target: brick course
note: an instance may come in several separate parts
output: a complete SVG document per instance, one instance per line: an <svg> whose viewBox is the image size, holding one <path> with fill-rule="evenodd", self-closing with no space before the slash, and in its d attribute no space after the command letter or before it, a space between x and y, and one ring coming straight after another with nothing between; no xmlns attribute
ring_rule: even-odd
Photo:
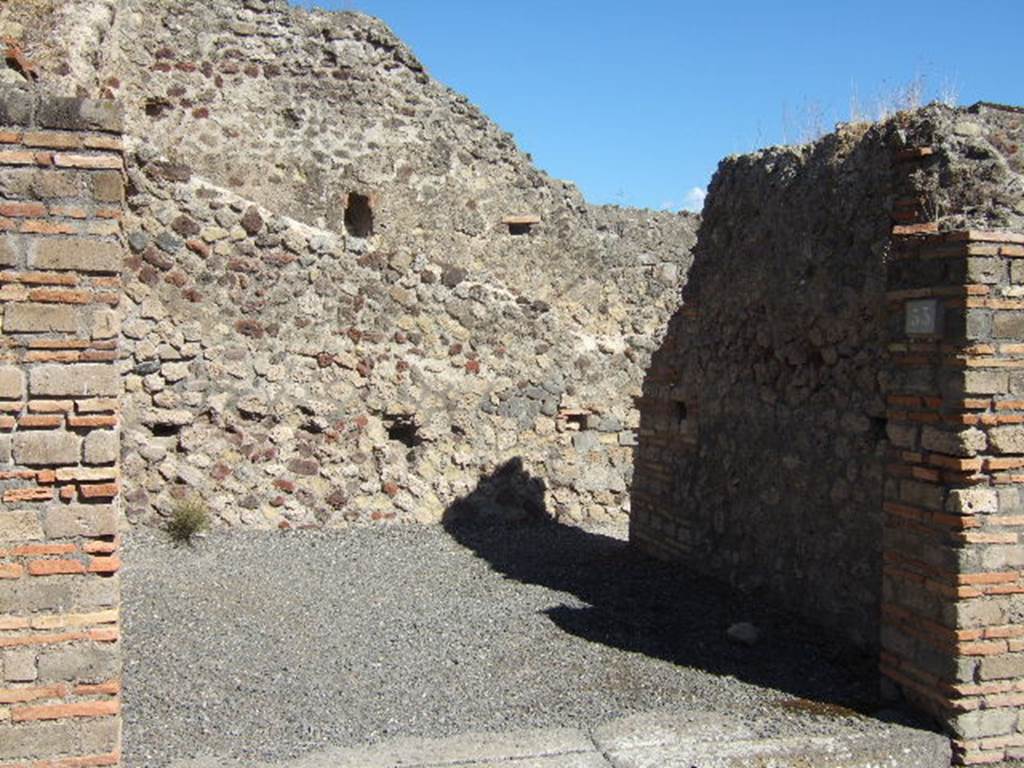
<svg viewBox="0 0 1024 768"><path fill-rule="evenodd" d="M0 133L6 145L0 153L0 173L9 181L0 200L0 304L3 348L0 383L0 456L0 654L0 765L114 766L120 762L120 681L118 515L119 448L117 434L121 385L116 366L119 323L115 314L120 294L120 213L110 207L123 199L122 166L119 110L114 104L0 91ZM51 162L68 170L49 170Z"/></svg>

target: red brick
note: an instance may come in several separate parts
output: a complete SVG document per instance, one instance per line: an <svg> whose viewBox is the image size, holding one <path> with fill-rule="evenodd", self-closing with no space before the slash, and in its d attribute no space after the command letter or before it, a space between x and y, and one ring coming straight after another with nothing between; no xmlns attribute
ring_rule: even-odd
<svg viewBox="0 0 1024 768"><path fill-rule="evenodd" d="M45 686L16 688L10 689L0 689L0 704L13 704L33 701L41 699L64 698L68 695L68 686L62 682L54 685Z"/></svg>
<svg viewBox="0 0 1024 768"><path fill-rule="evenodd" d="M0 648L6 648L39 645L52 645L89 639L91 634L82 632L69 632L71 633L48 634L36 634L14 637L0 636Z"/></svg>
<svg viewBox="0 0 1024 768"><path fill-rule="evenodd" d="M45 413L65 413L73 410L74 406L74 401L70 400L33 400L28 403L28 408L30 412Z"/></svg>
<svg viewBox="0 0 1024 768"><path fill-rule="evenodd" d="M109 557L93 557L89 563L88 571L92 573L115 573L121 568L121 561L119 557L113 556Z"/></svg>
<svg viewBox="0 0 1024 768"><path fill-rule="evenodd" d="M87 499L100 498L111 498L117 495L119 491L119 484L115 482L111 483L95 484L87 484L79 486L79 492L82 497Z"/></svg>
<svg viewBox="0 0 1024 768"><path fill-rule="evenodd" d="M37 202L28 202L0 201L0 215L8 217L38 217L47 215L47 209L45 205Z"/></svg>
<svg viewBox="0 0 1024 768"><path fill-rule="evenodd" d="M75 285L79 282L77 275L69 273L37 272L24 272L20 273L4 272L0 272L0 283L5 282L15 282L28 284Z"/></svg>
<svg viewBox="0 0 1024 768"><path fill-rule="evenodd" d="M59 167L68 167L92 169L121 169L123 165L122 158L115 155L103 154L93 155L73 153L60 153L53 156L53 163Z"/></svg>
<svg viewBox="0 0 1024 768"><path fill-rule="evenodd" d="M119 137L98 135L94 136L85 136L83 140L84 146L91 149L96 149L118 151L123 151L123 140Z"/></svg>
<svg viewBox="0 0 1024 768"><path fill-rule="evenodd" d="M965 584L981 584L1012 583L1018 580L1020 573L1016 571L1006 571L1002 572L990 572L967 574L958 574L957 579L958 583Z"/></svg>
<svg viewBox="0 0 1024 768"><path fill-rule="evenodd" d="M63 426L64 420L63 416L51 414L32 414L23 416L18 419L18 428L58 428Z"/></svg>
<svg viewBox="0 0 1024 768"><path fill-rule="evenodd" d="M926 234L938 233L938 222L926 222L912 225L897 225L892 227L892 235L897 236L917 235Z"/></svg>
<svg viewBox="0 0 1024 768"><path fill-rule="evenodd" d="M82 562L77 560L63 559L43 559L30 561L27 568L30 575L37 576L74 574L81 574L86 572L86 569Z"/></svg>
<svg viewBox="0 0 1024 768"><path fill-rule="evenodd" d="M71 718L96 717L115 715L120 712L120 701L95 701L93 702L81 702L52 705L14 707L11 711L11 722L17 722Z"/></svg>
<svg viewBox="0 0 1024 768"><path fill-rule="evenodd" d="M32 480L36 478L37 474L34 470L14 470L12 471L0 471L0 480L10 480L15 479Z"/></svg>
<svg viewBox="0 0 1024 768"><path fill-rule="evenodd" d="M98 695L116 695L120 693L121 689L121 682L118 680L111 680L106 682L97 684L80 684L75 686L74 690L74 694L79 696Z"/></svg>
<svg viewBox="0 0 1024 768"><path fill-rule="evenodd" d="M72 428L92 428L113 427L117 426L119 419L117 415L94 415L86 416L72 415L68 417L68 425ZM90 359L96 359L96 357L90 357ZM117 354L115 353L103 353L106 354Z"/></svg>
<svg viewBox="0 0 1024 768"><path fill-rule="evenodd" d="M2 501L7 502L44 501L52 500L53 494L53 490L46 488L26 488L22 489L8 489L3 494Z"/></svg>
<svg viewBox="0 0 1024 768"><path fill-rule="evenodd" d="M26 220L19 226L19 231L23 233L34 234L78 234L78 230L73 224L36 220Z"/></svg>
<svg viewBox="0 0 1024 768"><path fill-rule="evenodd" d="M26 132L21 142L28 146L55 149L74 149L79 147L81 143L79 136L73 133L53 132Z"/></svg>
<svg viewBox="0 0 1024 768"><path fill-rule="evenodd" d="M91 291L83 290L33 289L29 294L30 301L49 303L82 304L90 304L93 300L93 295Z"/></svg>
<svg viewBox="0 0 1024 768"><path fill-rule="evenodd" d="M14 131L0 131L0 143L19 143L21 140L21 133Z"/></svg>
<svg viewBox="0 0 1024 768"><path fill-rule="evenodd" d="M84 208L80 206L60 205L62 206L51 206L50 211L50 215L54 216L78 219L87 219L90 213Z"/></svg>
<svg viewBox="0 0 1024 768"><path fill-rule="evenodd" d="M120 297L119 293L103 292L96 291L93 295L93 301L96 303L101 303L116 307L120 302Z"/></svg>
<svg viewBox="0 0 1024 768"><path fill-rule="evenodd" d="M36 153L25 150L0 150L0 165L33 165L37 163Z"/></svg>
<svg viewBox="0 0 1024 768"><path fill-rule="evenodd" d="M69 554L75 552L77 548L75 544L69 543L63 544L38 544L22 545L14 548L10 551L16 556L37 556Z"/></svg>
<svg viewBox="0 0 1024 768"><path fill-rule="evenodd" d="M82 548L84 552L91 554L110 554L116 551L120 545L120 536L116 536L113 541L99 540L90 541L85 543Z"/></svg>
<svg viewBox="0 0 1024 768"><path fill-rule="evenodd" d="M26 362L78 362L81 358L81 353L74 351L30 351L25 356Z"/></svg>
<svg viewBox="0 0 1024 768"><path fill-rule="evenodd" d="M114 627L108 628L93 629L88 631L88 637L97 642L117 642L120 638L119 628Z"/></svg>
<svg viewBox="0 0 1024 768"><path fill-rule="evenodd" d="M1001 654L1007 652L1008 646L1006 642L1001 640L983 641L963 643L957 644L957 652L963 655L972 656L984 656Z"/></svg>
<svg viewBox="0 0 1024 768"><path fill-rule="evenodd" d="M23 572L23 567L19 564L0 564L0 579L15 579L20 578Z"/></svg>

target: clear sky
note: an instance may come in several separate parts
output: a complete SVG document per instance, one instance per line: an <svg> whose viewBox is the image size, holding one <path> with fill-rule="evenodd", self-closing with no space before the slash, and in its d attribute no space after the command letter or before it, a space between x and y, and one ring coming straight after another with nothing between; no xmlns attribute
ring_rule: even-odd
<svg viewBox="0 0 1024 768"><path fill-rule="evenodd" d="M912 99L953 101L965 106L980 100L1024 105L1024 0L631 0L317 0L316 6L333 10L358 10L383 19L414 51L433 76L466 95L503 128L551 175L576 182L590 202L673 209L697 206L719 159L727 155L806 139L852 117L875 118L880 109Z"/></svg>

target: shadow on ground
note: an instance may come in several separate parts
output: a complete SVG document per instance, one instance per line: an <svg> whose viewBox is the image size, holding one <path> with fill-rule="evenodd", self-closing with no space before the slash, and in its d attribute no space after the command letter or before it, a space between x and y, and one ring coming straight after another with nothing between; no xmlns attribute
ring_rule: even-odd
<svg viewBox="0 0 1024 768"><path fill-rule="evenodd" d="M543 480L530 475L516 457L481 479L475 490L449 507L442 522L450 535L507 578L567 593L588 604L584 608L556 605L544 611L552 622L566 632L605 645L650 656L792 694L782 705L812 712L843 714L848 709L870 714L878 710L876 660L824 637L819 630L771 607L760 595L741 595L716 582L640 554L624 540L556 522L545 507ZM730 642L725 633L730 624L751 621L762 631L761 639L751 647Z"/></svg>

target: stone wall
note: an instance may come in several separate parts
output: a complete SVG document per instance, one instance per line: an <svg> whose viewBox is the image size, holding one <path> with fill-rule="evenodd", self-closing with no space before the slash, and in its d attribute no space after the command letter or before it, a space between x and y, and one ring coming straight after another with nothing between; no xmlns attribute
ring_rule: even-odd
<svg viewBox="0 0 1024 768"><path fill-rule="evenodd" d="M50 4L16 0L0 8L0 29L20 37L43 82L93 95L116 95L125 105L130 189L127 349L132 358L125 431L129 519L158 520L180 497L201 496L224 525L333 525L362 520L437 520L449 503L474 490L478 478L516 456L547 483L546 508L564 520L602 519L628 513L636 408L643 370L678 296L694 240L696 216L589 206L573 186L538 171L510 137L462 97L431 78L419 61L380 21L355 13L309 13L277 0L211 3L128 0ZM493 513L510 511L496 498Z"/></svg>
<svg viewBox="0 0 1024 768"><path fill-rule="evenodd" d="M639 546L765 594L868 649L879 649L882 671L954 733L962 762L990 762L1017 755L1021 676L1015 603L1024 549L1017 536L1021 414L1013 371L1022 363L1018 260L1024 228L1024 166L1018 148L1024 136L1024 113L980 104L968 111L931 107L870 128L849 126L811 146L773 150L724 161L712 185L689 282L644 384L630 535Z"/></svg>
<svg viewBox="0 0 1024 768"><path fill-rule="evenodd" d="M118 428L121 381L116 363L118 352L123 181L120 110L111 102L40 96L24 91L0 90L0 351L0 701L0 765L93 766L118 764L120 748L120 702L118 496L120 479Z"/></svg>
<svg viewBox="0 0 1024 768"><path fill-rule="evenodd" d="M632 538L645 549L679 556L743 589L767 591L868 645L876 643L886 405L880 375L885 342L885 260L890 222L884 199L889 193L890 153L883 130L851 128L814 145L776 148L723 161L709 189L693 265L677 312L645 378L631 524Z"/></svg>
<svg viewBox="0 0 1024 768"><path fill-rule="evenodd" d="M640 375L656 339L655 325L668 313L683 270L694 222L691 216L592 209L593 248L585 255L601 278L570 285L550 303L523 294L522 289L446 263L443 255L429 249L415 255L378 251L373 240L322 230L282 217L142 150L131 160L124 335L128 366L125 415L126 489L129 518L154 520L172 511L177 499L195 496L207 502L223 524L253 527L339 525L359 521L413 520L436 523L450 503L474 490L478 479L516 456L547 484L547 511L566 520L603 519L622 513L627 504ZM514 500L493 499L493 514L518 514ZM509 249L531 250L530 238L507 236Z"/></svg>

